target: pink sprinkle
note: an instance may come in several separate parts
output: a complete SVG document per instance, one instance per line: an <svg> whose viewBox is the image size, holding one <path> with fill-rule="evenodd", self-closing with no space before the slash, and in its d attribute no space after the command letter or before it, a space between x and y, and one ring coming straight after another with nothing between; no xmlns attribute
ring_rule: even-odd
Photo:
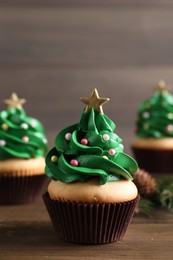
<svg viewBox="0 0 173 260"><path fill-rule="evenodd" d="M29 137L27 136L23 136L22 139L24 142L28 142L29 141Z"/></svg>
<svg viewBox="0 0 173 260"><path fill-rule="evenodd" d="M88 144L88 140L84 138L82 139L81 139L80 143L84 145L87 145Z"/></svg>
<svg viewBox="0 0 173 260"><path fill-rule="evenodd" d="M78 166L78 161L76 159L72 159L70 162L71 165L74 166Z"/></svg>
<svg viewBox="0 0 173 260"><path fill-rule="evenodd" d="M112 156L116 154L114 153L116 153L114 149L110 149L108 152L110 156L111 155Z"/></svg>
<svg viewBox="0 0 173 260"><path fill-rule="evenodd" d="M166 128L168 132L169 132L173 131L173 125L167 125Z"/></svg>

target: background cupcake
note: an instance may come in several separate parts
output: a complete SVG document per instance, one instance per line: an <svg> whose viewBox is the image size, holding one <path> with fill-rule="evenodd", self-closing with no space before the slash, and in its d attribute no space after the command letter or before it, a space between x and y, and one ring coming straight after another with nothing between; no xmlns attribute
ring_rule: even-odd
<svg viewBox="0 0 173 260"><path fill-rule="evenodd" d="M92 93L90 97L80 99L87 105L81 116L80 122L64 129L58 134L55 140L55 147L49 151L46 157L46 173L52 180L48 187L48 192L42 196L53 224L61 239L77 243L88 244L102 244L117 241L122 239L126 231L128 225L133 215L136 204L138 200L138 194L137 189L132 180L131 173L137 172L137 164L132 158L123 152L122 140L114 133L115 125L107 116L103 114L102 105L110 99L100 98L96 89Z"/></svg>
<svg viewBox="0 0 173 260"><path fill-rule="evenodd" d="M29 203L37 200L42 192L43 187L47 183L47 179L44 173L45 161L44 157L47 151L47 139L46 139L43 126L37 119L27 116L22 106L25 102L25 99L19 99L17 95L13 93L10 98L4 101L7 106L7 110L1 111L0 114L0 204L16 204Z"/></svg>
<svg viewBox="0 0 173 260"><path fill-rule="evenodd" d="M132 149L140 168L143 168L153 173L173 173L173 96L169 92L167 87L163 81L159 81L159 82L155 89L153 97L150 98L140 104L138 112L138 116L136 124L136 133L137 137L132 145Z"/></svg>

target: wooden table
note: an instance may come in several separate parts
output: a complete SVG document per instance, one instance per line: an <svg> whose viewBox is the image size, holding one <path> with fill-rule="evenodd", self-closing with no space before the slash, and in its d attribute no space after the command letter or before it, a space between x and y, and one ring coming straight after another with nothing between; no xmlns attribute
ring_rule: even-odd
<svg viewBox="0 0 173 260"><path fill-rule="evenodd" d="M101 97L111 97L111 101L104 106L104 111L117 125L116 133L122 138L126 152L130 153L130 145L134 137L134 124L139 103L152 95L153 87L160 79L164 79L167 83L173 86L173 3L169 0L99 0L0 0L0 110L4 109L2 100L10 97L11 92L15 91L21 98L26 98L27 102L24 107L29 115L40 119L45 126L50 148L59 129L79 121L83 106L78 98L89 95L94 87L98 88ZM6 207L0 205L0 260L47 259L89 259L138 259L156 259L173 260L173 215L161 210L156 210L152 218L140 216L135 216L122 242L99 246L83 246L67 243L59 240L53 229L42 201L33 205Z"/></svg>
<svg viewBox="0 0 173 260"><path fill-rule="evenodd" d="M93 246L78 245L62 241L58 238L51 224L48 214L42 201L31 205L15 206L0 206L0 260L27 259L27 260L44 259L78 259L82 260L101 259L132 259L136 260L145 259L160 259L173 260L173 215L161 209L155 211L152 217L147 217L135 215L131 223L123 240L119 242L105 245Z"/></svg>

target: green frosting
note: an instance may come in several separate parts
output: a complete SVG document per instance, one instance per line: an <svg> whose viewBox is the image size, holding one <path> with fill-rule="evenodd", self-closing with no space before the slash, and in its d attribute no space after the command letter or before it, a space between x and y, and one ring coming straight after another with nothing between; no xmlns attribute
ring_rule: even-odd
<svg viewBox="0 0 173 260"><path fill-rule="evenodd" d="M156 91L155 91L153 96L142 103L140 105L138 111L138 117L136 125L136 132L137 136L142 137L152 137L156 138L167 137L173 137L173 96L166 90L158 90Z"/></svg>
<svg viewBox="0 0 173 260"><path fill-rule="evenodd" d="M83 111L81 118L79 123L68 127L60 131L55 140L55 147L49 151L46 157L46 174L51 178L66 183L78 181L84 181L89 178L94 177L98 177L99 184L104 184L109 181L117 181L121 178L125 178L131 180L133 179L131 174L137 171L137 163L128 155L123 152L122 140L113 132L117 126L105 115L92 108L89 112Z"/></svg>
<svg viewBox="0 0 173 260"><path fill-rule="evenodd" d="M14 108L5 110L0 113L0 160L3 160L13 158L25 158L23 159L35 158L45 156L47 149L47 142L42 124L36 119L26 116L24 109L21 107L19 108Z"/></svg>

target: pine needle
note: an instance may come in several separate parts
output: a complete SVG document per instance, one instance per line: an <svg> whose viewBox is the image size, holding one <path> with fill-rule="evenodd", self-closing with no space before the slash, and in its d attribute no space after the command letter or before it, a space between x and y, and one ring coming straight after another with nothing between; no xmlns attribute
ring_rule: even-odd
<svg viewBox="0 0 173 260"><path fill-rule="evenodd" d="M158 181L158 200L161 206L169 211L173 213L173 177L163 177L165 178L160 178Z"/></svg>
<svg viewBox="0 0 173 260"><path fill-rule="evenodd" d="M139 206L139 212L145 215L150 216L151 216L154 209L154 205L152 201L149 199L142 197L141 196L139 203L138 208Z"/></svg>

